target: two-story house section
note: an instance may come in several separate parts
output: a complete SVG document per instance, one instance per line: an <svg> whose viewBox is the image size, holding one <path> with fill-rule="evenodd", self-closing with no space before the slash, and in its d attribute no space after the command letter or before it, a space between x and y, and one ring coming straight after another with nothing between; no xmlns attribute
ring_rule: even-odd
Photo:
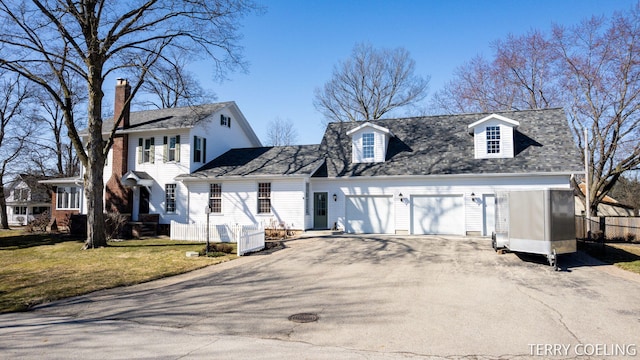
<svg viewBox="0 0 640 360"><path fill-rule="evenodd" d="M8 196L6 198L8 222L11 225L25 225L36 217L50 209L51 196L47 187L43 184L38 183L38 181L46 179L46 177L27 174L20 174L11 182L7 189Z"/></svg>
<svg viewBox="0 0 640 360"><path fill-rule="evenodd" d="M137 221L146 214L155 214L160 224L169 224L172 220L183 223L189 223L187 210L188 198L186 187L175 179L178 175L190 173L232 148L261 146L260 141L235 102L223 102L196 106L132 112L125 105L130 93L130 86L126 80L118 78L115 93L114 114L124 113L120 126L116 132L113 145L108 156L104 171L105 192L104 190L105 212L117 211L123 214L130 214L133 221ZM82 192L82 175L75 179L59 179L48 183ZM71 207L79 213L87 213L83 195L80 200ZM103 133L106 137L113 126L113 119L106 119L103 123ZM58 208L54 200L54 218L57 210L68 211L69 207Z"/></svg>

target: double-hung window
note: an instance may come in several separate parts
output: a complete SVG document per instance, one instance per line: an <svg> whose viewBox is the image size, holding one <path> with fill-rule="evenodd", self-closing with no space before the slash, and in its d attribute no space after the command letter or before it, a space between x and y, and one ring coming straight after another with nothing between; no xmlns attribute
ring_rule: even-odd
<svg viewBox="0 0 640 360"><path fill-rule="evenodd" d="M487 154L500 154L500 126L487 126L486 129Z"/></svg>
<svg viewBox="0 0 640 360"><path fill-rule="evenodd" d="M180 162L180 135L175 136L164 136L163 140L164 150L164 156L165 162Z"/></svg>
<svg viewBox="0 0 640 360"><path fill-rule="evenodd" d="M166 213L175 213L176 209L176 184L166 184L165 187L165 209Z"/></svg>
<svg viewBox="0 0 640 360"><path fill-rule="evenodd" d="M26 215L27 213L27 207L23 206L15 206L14 209L14 215Z"/></svg>
<svg viewBox="0 0 640 360"><path fill-rule="evenodd" d="M138 151L138 163L154 163L155 150L154 137L150 138L142 139L144 138L139 138Z"/></svg>
<svg viewBox="0 0 640 360"><path fill-rule="evenodd" d="M258 214L266 214L271 213L271 183L258 183Z"/></svg>
<svg viewBox="0 0 640 360"><path fill-rule="evenodd" d="M222 213L222 209L221 207L222 203L222 199L221 195L222 193L221 184L210 184L209 204L209 208L210 208L212 213Z"/></svg>
<svg viewBox="0 0 640 360"><path fill-rule="evenodd" d="M362 137L363 158L368 159L374 158L374 134L372 133L365 133Z"/></svg>
<svg viewBox="0 0 640 360"><path fill-rule="evenodd" d="M193 147L193 161L196 162L205 162L206 160L206 138L198 137L199 136L194 136Z"/></svg>

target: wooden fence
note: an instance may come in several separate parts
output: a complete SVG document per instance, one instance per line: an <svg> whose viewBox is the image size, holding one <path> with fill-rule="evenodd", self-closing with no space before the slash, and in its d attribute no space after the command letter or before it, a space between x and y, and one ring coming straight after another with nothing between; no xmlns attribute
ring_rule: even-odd
<svg viewBox="0 0 640 360"><path fill-rule="evenodd" d="M260 225L239 225L209 225L209 242L236 242L238 246L237 254L241 256L249 252L260 250L264 248L265 234L264 228ZM172 221L170 228L170 238L173 240L180 240L202 242L207 242L207 228L206 224L185 224Z"/></svg>
<svg viewBox="0 0 640 360"><path fill-rule="evenodd" d="M640 240L640 217L592 217L591 219L581 216L576 216L576 237L579 239L585 239L589 238L587 223L590 222L591 230L591 238L596 239L600 238L602 239L620 241L635 241Z"/></svg>

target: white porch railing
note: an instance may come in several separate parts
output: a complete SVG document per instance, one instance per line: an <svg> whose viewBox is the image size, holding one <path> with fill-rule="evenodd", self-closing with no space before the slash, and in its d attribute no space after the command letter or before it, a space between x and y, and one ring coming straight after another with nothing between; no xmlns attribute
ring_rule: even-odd
<svg viewBox="0 0 640 360"><path fill-rule="evenodd" d="M234 225L209 225L209 242L234 242L238 244L237 249L238 256L241 256L249 252L256 251L263 249L265 236L264 229L261 225ZM207 242L207 228L206 224L184 224L171 221L170 230L170 239L176 240Z"/></svg>

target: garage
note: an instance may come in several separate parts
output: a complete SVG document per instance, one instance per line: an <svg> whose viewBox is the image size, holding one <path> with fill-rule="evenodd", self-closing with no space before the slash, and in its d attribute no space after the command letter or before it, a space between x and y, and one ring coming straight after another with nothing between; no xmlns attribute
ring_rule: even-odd
<svg viewBox="0 0 640 360"><path fill-rule="evenodd" d="M390 196L350 196L346 198L346 231L349 233L393 234L395 231L393 203L393 198Z"/></svg>
<svg viewBox="0 0 640 360"><path fill-rule="evenodd" d="M412 234L442 234L465 235L465 220L464 199L462 195L438 195L436 196L413 196L411 199L411 218Z"/></svg>

